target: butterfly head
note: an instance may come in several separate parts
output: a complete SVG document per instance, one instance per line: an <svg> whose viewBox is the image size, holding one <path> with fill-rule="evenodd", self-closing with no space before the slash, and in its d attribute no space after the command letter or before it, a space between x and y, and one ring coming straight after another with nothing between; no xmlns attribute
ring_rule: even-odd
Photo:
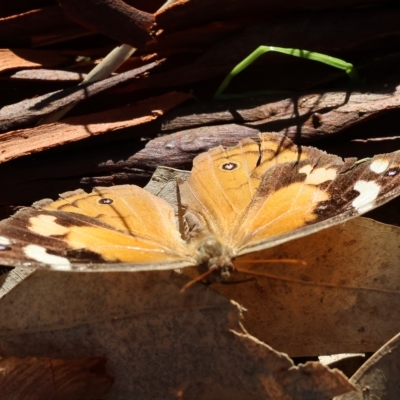
<svg viewBox="0 0 400 400"><path fill-rule="evenodd" d="M197 246L197 261L202 273L211 270L213 271L208 275L208 280L211 282L223 282L229 280L231 274L235 269L232 262L232 253L229 248L226 247L213 237L209 236L200 240Z"/></svg>

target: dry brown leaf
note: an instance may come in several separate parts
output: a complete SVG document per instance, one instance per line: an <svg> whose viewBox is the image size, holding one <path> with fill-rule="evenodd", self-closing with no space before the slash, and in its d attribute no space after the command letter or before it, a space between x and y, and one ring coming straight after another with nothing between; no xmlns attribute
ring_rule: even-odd
<svg viewBox="0 0 400 400"><path fill-rule="evenodd" d="M400 334L398 334L381 348L369 359L361 367L350 379L357 387L359 391L336 397L334 400L392 400L400 398L400 388L399 384L400 368Z"/></svg>
<svg viewBox="0 0 400 400"><path fill-rule="evenodd" d="M400 249L398 244L400 240L400 228L383 224L364 218L358 218L341 225L333 227L271 249L244 257L243 259L264 260L279 258L293 258L306 261L308 266L281 264L254 264L250 261L246 264L239 264L239 258L236 265L246 268L253 266L252 270L270 274L276 278L257 277L257 286L253 281L240 285L219 285L216 289L225 295L237 301L248 309L244 323L249 332L276 348L293 356L375 351L400 330Z"/></svg>
<svg viewBox="0 0 400 400"><path fill-rule="evenodd" d="M167 399L208 400L229 398L233 400L278 399L291 400L327 399L353 389L343 374L336 370L330 370L319 363L309 363L296 367L289 358L247 334L240 326L240 306L201 284L195 285L183 293L179 291L187 281L187 277L168 272L118 273L71 273L36 271L18 281L19 268L0 278L4 285L11 276L15 278L7 293L0 298L0 355L21 357L82 358L101 354L108 359L107 367L115 378L115 383L106 399Z"/></svg>
<svg viewBox="0 0 400 400"><path fill-rule="evenodd" d="M106 395L109 391L113 383L113 378L106 372L105 368L106 360L101 357L72 360L68 360L32 357L21 359L12 357L0 360L0 398L3 399L23 400L27 399L32 400L72 400L97 399Z"/></svg>

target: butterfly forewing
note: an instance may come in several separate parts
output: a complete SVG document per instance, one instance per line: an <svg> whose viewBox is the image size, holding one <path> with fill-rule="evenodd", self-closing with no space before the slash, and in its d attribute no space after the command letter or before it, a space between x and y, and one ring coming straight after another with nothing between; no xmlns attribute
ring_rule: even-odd
<svg viewBox="0 0 400 400"><path fill-rule="evenodd" d="M400 154L395 153L377 156L370 160L355 164L353 159L342 162L336 157L325 154L316 150L315 156L295 166L285 165L278 166L266 174L258 192L249 208L236 236L242 242L237 244L238 253L242 254L274 246L280 243L300 237L344 221L356 216L361 215L400 194L400 179L399 172ZM317 157L319 152L323 157Z"/></svg>
<svg viewBox="0 0 400 400"><path fill-rule="evenodd" d="M226 149L219 147L202 154L195 158L192 171L188 180L180 185L180 192L182 204L188 211L197 215L203 224L206 231L218 237L223 243L232 245L234 233L243 220L245 213L257 192L262 181L265 172L282 162L295 161L307 158L307 151L298 154L297 148L291 141L277 134L261 135L261 144L257 143L250 139L242 140L239 145L232 148Z"/></svg>
<svg viewBox="0 0 400 400"><path fill-rule="evenodd" d="M248 139L242 141L238 146L229 150L219 147L202 154L195 158L193 168L189 179L180 185L180 195L183 206L190 212L200 216L204 224L203 229L210 233L223 234L231 228L244 208L249 204L256 189L254 185L259 183L251 181L251 175L257 165L259 157L259 146L253 141Z"/></svg>
<svg viewBox="0 0 400 400"><path fill-rule="evenodd" d="M129 185L123 185L110 188L97 188L90 194L81 191L63 196L63 198L40 209L30 209L24 210L0 224L0 234L8 244L1 254L3 258L18 259L24 258L35 263L49 264L53 268L59 267L65 269L72 263L102 263L163 264L163 269L172 269L178 266L195 265L195 261L176 227L173 209L168 203L138 187Z"/></svg>
<svg viewBox="0 0 400 400"><path fill-rule="evenodd" d="M262 216L269 220L278 218L290 208L294 200L296 188L305 178L307 174L298 172L298 165L310 166L310 159L319 159L326 154L310 147L299 148L289 140L277 134L267 134L260 137L260 145L251 140L243 141L237 146L231 149L218 148L198 156L194 161L194 167L188 180L179 187L183 204L189 212L194 212L205 225L206 229L225 244L234 248L240 247L245 238L252 232L249 225L264 203ZM282 193L272 193L294 182L299 182L289 189L294 198L282 199ZM317 193L303 192L304 197L299 200L310 204L310 195L313 199ZM325 163L328 165L341 163L340 158L333 156ZM329 171L330 175L337 173L333 166Z"/></svg>

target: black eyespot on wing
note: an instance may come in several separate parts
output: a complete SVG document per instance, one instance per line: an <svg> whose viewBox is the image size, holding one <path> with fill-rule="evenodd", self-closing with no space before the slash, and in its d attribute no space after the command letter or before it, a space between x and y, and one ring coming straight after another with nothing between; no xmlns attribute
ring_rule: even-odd
<svg viewBox="0 0 400 400"><path fill-rule="evenodd" d="M229 172L233 171L239 168L240 166L240 164L236 162L229 162L222 164L220 167L221 170Z"/></svg>
<svg viewBox="0 0 400 400"><path fill-rule="evenodd" d="M384 175L389 177L393 177L398 175L400 172L400 168L398 167L392 167L394 168L390 168L386 171L385 171Z"/></svg>
<svg viewBox="0 0 400 400"><path fill-rule="evenodd" d="M103 198L99 200L98 203L100 204L104 204L108 205L113 203L113 200L109 198Z"/></svg>
<svg viewBox="0 0 400 400"><path fill-rule="evenodd" d="M8 245L6 245L0 244L0 251L12 250L10 249L12 248Z"/></svg>

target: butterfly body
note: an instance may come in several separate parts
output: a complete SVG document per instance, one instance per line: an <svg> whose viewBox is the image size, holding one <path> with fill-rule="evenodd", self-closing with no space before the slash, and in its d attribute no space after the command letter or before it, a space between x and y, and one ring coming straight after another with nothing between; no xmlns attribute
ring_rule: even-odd
<svg viewBox="0 0 400 400"><path fill-rule="evenodd" d="M42 202L19 212L12 217L0 223L0 264L54 269L70 271L123 270L137 271L150 270L165 270L197 266L203 274L211 269L210 279L216 281L227 280L234 269L232 260L241 255L271 247L315 232L362 214L400 195L400 153L379 155L368 161L356 163L354 159L344 160L311 147L298 147L286 138L277 134L261 134L259 142L248 139L242 140L237 146L227 149L217 147L196 157L191 174L186 180L178 180L175 184L176 208L162 198L134 185L124 185L107 188L98 187L90 194L81 190L63 194L59 200Z"/></svg>
<svg viewBox="0 0 400 400"><path fill-rule="evenodd" d="M197 265L200 273L205 273L210 272L207 276L208 281L213 282L223 282L229 280L230 277L235 268L232 260L234 256L232 250L228 247L220 243L216 238L209 236L199 241L196 246L197 254Z"/></svg>

